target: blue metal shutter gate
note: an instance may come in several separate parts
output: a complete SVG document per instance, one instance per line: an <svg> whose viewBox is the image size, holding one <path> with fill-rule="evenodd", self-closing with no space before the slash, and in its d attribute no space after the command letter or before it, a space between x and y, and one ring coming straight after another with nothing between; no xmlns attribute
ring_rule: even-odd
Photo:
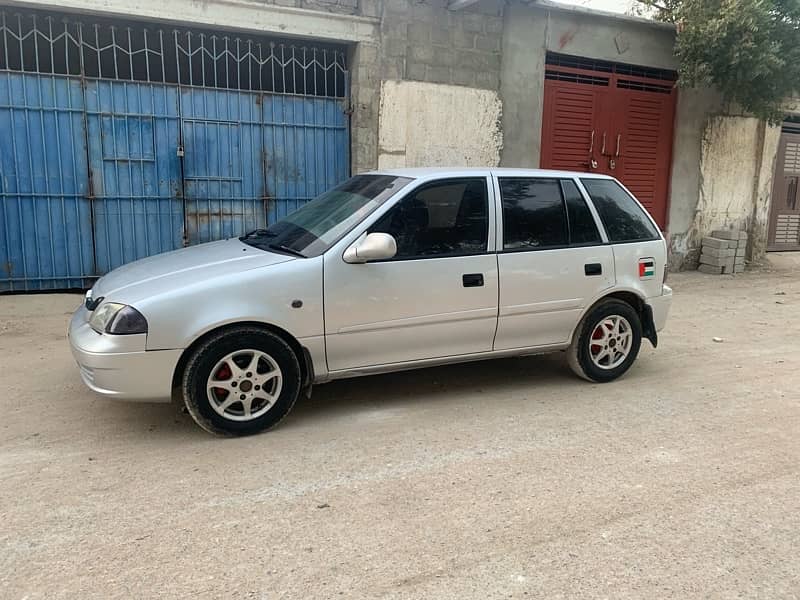
<svg viewBox="0 0 800 600"><path fill-rule="evenodd" d="M239 235L280 218L349 176L348 84L344 49L334 46L299 46L273 40L258 40L185 29L160 29L133 23L121 25L98 19L88 22L38 12L0 13L0 291L88 288L94 278L126 262L186 245Z"/></svg>

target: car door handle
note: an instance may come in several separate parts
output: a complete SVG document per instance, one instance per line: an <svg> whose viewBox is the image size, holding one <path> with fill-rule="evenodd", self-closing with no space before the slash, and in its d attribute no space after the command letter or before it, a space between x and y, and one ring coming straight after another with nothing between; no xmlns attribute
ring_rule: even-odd
<svg viewBox="0 0 800 600"><path fill-rule="evenodd" d="M479 274L464 274L462 277L463 287L480 287L484 285L484 281L483 274L477 273Z"/></svg>
<svg viewBox="0 0 800 600"><path fill-rule="evenodd" d="M602 265L599 263L589 263L584 265L585 276L593 276L602 275Z"/></svg>

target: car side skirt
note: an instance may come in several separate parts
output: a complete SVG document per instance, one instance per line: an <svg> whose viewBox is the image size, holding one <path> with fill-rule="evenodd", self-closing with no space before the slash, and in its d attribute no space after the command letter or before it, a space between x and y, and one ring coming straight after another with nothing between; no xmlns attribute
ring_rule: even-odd
<svg viewBox="0 0 800 600"><path fill-rule="evenodd" d="M542 354L566 349L569 344L561 344L508 349L470 354L465 354L398 363L384 364L345 370L329 371L326 376L317 375L315 383L323 383L329 381L385 373L417 369L457 363L477 361L508 357Z"/></svg>

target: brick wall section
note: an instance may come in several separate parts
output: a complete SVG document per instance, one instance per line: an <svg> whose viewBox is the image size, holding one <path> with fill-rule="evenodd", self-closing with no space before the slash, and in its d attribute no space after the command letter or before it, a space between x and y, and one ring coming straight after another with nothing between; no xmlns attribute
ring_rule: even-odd
<svg viewBox="0 0 800 600"><path fill-rule="evenodd" d="M380 40L375 44L357 44L350 59L352 106L351 126L352 146L351 160L354 173L376 168L378 157L378 124L381 80L399 79L459 85L499 90L504 3L499 0L485 0L465 10L451 11L447 9L447 0L358 0L361 16L377 16L381 17Z"/></svg>
<svg viewBox="0 0 800 600"><path fill-rule="evenodd" d="M458 85L495 90L499 89L504 0L484 0L464 10L453 11L447 10L447 0L261 0L265 4L380 19L380 37L373 43L360 43L351 47L349 58L351 102L351 163L353 172L360 172L378 167L378 124L381 81L399 79Z"/></svg>
<svg viewBox="0 0 800 600"><path fill-rule="evenodd" d="M381 75L380 70L379 45L375 44L359 43L350 55L351 93L351 168L354 173L366 171L377 167L378 155L378 115Z"/></svg>
<svg viewBox="0 0 800 600"><path fill-rule="evenodd" d="M447 0L385 0L381 28L382 45L381 50L382 58L381 71L384 79L402 79L461 85L498 90L501 62L502 18L503 3L486 1L465 10L451 11L447 9Z"/></svg>

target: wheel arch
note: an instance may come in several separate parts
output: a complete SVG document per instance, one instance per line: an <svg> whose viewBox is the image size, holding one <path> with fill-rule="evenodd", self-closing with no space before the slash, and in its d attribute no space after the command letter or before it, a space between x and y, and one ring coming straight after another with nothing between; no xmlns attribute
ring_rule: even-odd
<svg viewBox="0 0 800 600"><path fill-rule="evenodd" d="M314 379L314 373L313 362L309 352L294 336L284 329L273 324L259 321L247 320L223 324L206 331L196 338L183 350L174 370L172 380L172 400L179 398L182 378L189 358L196 349L209 338L222 332L240 327L257 327L276 335L285 341L295 353L301 368L302 388L308 394Z"/></svg>
<svg viewBox="0 0 800 600"><path fill-rule="evenodd" d="M650 341L654 348L657 347L658 341L656 329L654 322L652 309L641 295L637 292L630 290L611 290L598 298L584 310L577 324L573 330L570 340L574 340L575 335L581 326L586 315L588 314L600 303L610 299L615 299L624 302L632 307L636 311L639 316L642 327L642 336Z"/></svg>

